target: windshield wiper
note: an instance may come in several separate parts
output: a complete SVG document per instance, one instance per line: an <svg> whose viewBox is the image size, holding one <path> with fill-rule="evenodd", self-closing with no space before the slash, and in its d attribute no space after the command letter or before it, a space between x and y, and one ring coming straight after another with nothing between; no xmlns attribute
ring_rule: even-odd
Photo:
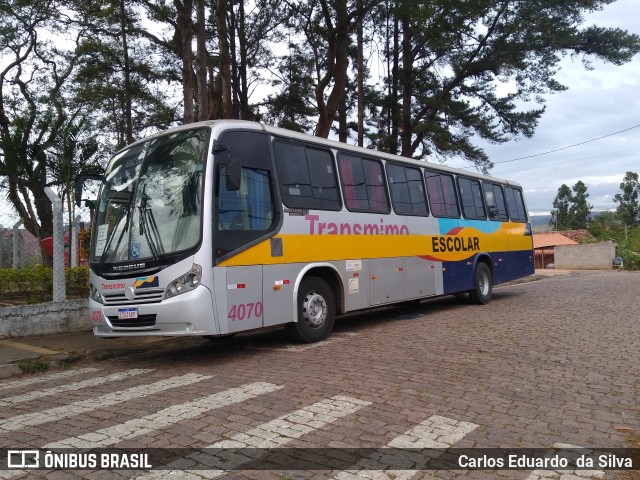
<svg viewBox="0 0 640 480"><path fill-rule="evenodd" d="M113 229L106 242L99 264L102 266L104 265L109 254L111 244L115 236L118 226L126 213L125 223L123 227L122 231L119 237L114 250L116 252L120 245L124 235L128 230L128 226L130 218L131 207L131 203L132 191L129 196L129 199L126 205L120 213L114 224Z"/></svg>
<svg viewBox="0 0 640 480"><path fill-rule="evenodd" d="M140 234L145 236L150 248L154 261L159 257L159 254L164 254L164 250L162 242L154 216L151 207L148 206L148 196L146 193L146 183L143 187L139 208L140 212L140 222L139 226Z"/></svg>

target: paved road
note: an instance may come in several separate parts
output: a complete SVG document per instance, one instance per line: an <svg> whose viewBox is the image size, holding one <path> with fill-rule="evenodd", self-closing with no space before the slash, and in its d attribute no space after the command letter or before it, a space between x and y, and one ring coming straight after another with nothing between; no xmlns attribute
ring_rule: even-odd
<svg viewBox="0 0 640 480"><path fill-rule="evenodd" d="M635 431L640 433L640 330L638 300L640 273L589 272L565 275L496 289L490 306L469 306L453 298L348 316L338 321L332 338L316 345L291 345L280 331L246 334L220 344L194 339L177 346L135 356L0 382L0 448L119 447L191 448L256 447L332 448L347 455L352 448L370 449L371 458L355 457L353 469L371 468L356 475L372 478L560 478L560 473L527 470L419 471L381 472L375 450L384 447L413 448L530 447L543 448L565 445L596 448L629 446ZM341 468L331 471L233 471L227 478L285 479L290 478L359 478ZM0 478L138 478L142 471L92 472L3 472ZM223 472L184 472L200 462L196 454L171 465L176 478L215 477ZM618 478L621 474L597 469L562 478ZM231 458L226 465L241 465L243 458ZM155 470L149 478L166 473Z"/></svg>

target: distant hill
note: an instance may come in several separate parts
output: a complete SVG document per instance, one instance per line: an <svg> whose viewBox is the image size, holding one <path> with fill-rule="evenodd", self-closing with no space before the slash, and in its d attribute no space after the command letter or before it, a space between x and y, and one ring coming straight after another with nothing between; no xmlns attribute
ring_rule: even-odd
<svg viewBox="0 0 640 480"><path fill-rule="evenodd" d="M551 219L551 215L533 215L531 216L530 217L530 222L532 226L532 227L541 226L548 226Z"/></svg>
<svg viewBox="0 0 640 480"><path fill-rule="evenodd" d="M543 226L549 226L549 223L552 217L549 213L548 215L530 215L529 219L532 227ZM591 211L592 219L599 215L602 211Z"/></svg>

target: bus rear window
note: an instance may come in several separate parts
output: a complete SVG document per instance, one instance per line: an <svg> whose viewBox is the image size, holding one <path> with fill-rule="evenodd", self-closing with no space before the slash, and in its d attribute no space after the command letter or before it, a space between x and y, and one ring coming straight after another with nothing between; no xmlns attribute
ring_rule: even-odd
<svg viewBox="0 0 640 480"><path fill-rule="evenodd" d="M524 203L521 190L511 187L506 187L505 189L507 205L510 218L514 222L527 222L527 215L525 210Z"/></svg>

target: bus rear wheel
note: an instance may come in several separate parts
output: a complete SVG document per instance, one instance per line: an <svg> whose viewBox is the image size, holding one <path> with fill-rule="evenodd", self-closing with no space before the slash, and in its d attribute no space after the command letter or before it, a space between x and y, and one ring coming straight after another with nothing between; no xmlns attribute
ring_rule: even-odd
<svg viewBox="0 0 640 480"><path fill-rule="evenodd" d="M325 281L317 277L307 277L301 283L298 292L298 321L287 324L287 332L291 338L295 341L310 343L321 341L328 337L332 330L335 318L335 300L331 290Z"/></svg>
<svg viewBox="0 0 640 480"><path fill-rule="evenodd" d="M492 275L489 266L483 262L477 263L475 274L474 289L469 292L469 300L473 303L483 305L487 304L490 302L492 295Z"/></svg>

